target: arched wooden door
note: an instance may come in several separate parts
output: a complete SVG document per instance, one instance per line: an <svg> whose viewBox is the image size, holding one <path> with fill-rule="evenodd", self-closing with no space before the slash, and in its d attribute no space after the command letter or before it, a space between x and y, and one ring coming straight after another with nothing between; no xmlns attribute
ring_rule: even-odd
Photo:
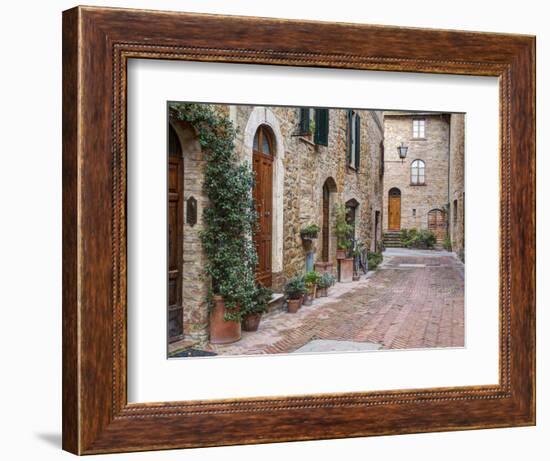
<svg viewBox="0 0 550 461"><path fill-rule="evenodd" d="M255 135L253 145L253 168L255 179L253 194L254 201L257 214L258 224L254 234L254 242L256 247L258 258L258 264L256 274L256 281L266 287L272 286L272 225L273 219L272 215L273 175L273 142L270 130L267 126L263 125L258 128Z"/></svg>
<svg viewBox="0 0 550 461"><path fill-rule="evenodd" d="M175 130L170 125L169 130L168 190L168 337L169 343L183 338L184 333L183 328L182 272L183 266L183 165L182 148Z"/></svg>
<svg viewBox="0 0 550 461"><path fill-rule="evenodd" d="M394 231L400 230L401 206L401 191L397 188L393 188L389 190L388 205L388 229Z"/></svg>
<svg viewBox="0 0 550 461"><path fill-rule="evenodd" d="M432 231L435 234L437 241L441 241L445 238L447 231L447 227L446 214L443 210L439 209L432 209L428 214L428 230Z"/></svg>
<svg viewBox="0 0 550 461"><path fill-rule="evenodd" d="M321 258L323 262L329 262L329 234L330 230L329 226L330 218L330 191L329 186L326 181L323 186L322 197L322 253Z"/></svg>

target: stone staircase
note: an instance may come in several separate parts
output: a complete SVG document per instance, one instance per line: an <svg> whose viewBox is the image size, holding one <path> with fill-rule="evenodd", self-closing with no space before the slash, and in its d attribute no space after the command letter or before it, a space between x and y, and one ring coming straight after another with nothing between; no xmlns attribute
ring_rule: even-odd
<svg viewBox="0 0 550 461"><path fill-rule="evenodd" d="M401 233L398 231L389 231L384 233L384 239L383 237L384 244L386 248L400 248L402 247L401 238Z"/></svg>

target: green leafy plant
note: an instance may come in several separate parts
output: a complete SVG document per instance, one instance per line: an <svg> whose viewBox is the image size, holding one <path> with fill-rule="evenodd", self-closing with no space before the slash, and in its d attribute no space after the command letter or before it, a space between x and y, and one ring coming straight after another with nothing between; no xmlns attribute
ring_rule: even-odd
<svg viewBox="0 0 550 461"><path fill-rule="evenodd" d="M377 268L383 260L383 255L380 253L368 252L367 255L368 265L368 269L371 270L376 270Z"/></svg>
<svg viewBox="0 0 550 461"><path fill-rule="evenodd" d="M410 229L401 229L401 241L403 245L408 248L433 248L437 240L435 234L431 231L423 229L418 231L415 227Z"/></svg>
<svg viewBox="0 0 550 461"><path fill-rule="evenodd" d="M306 285L305 287L304 277L298 276L291 279L286 283L285 288L285 293L289 299L297 299L307 292Z"/></svg>
<svg viewBox="0 0 550 461"><path fill-rule="evenodd" d="M257 262L257 254L251 237L257 220L252 198L253 174L249 164L239 162L235 152L234 140L236 133L232 123L227 116L216 111L212 106L201 104L177 103L169 105L171 116L192 125L195 129L206 161L204 188L209 201L203 212L204 229L200 232L200 236L207 261L204 268L205 274L211 278L211 294L223 296L226 306L233 311L225 313L226 320L240 320L242 313L251 309L256 294L255 269Z"/></svg>
<svg viewBox="0 0 550 461"><path fill-rule="evenodd" d="M346 215L346 207L342 204L340 204L335 206L335 216L334 233L337 238L337 245L339 249L343 250L347 250L351 247L352 243L353 226L347 222Z"/></svg>
<svg viewBox="0 0 550 461"><path fill-rule="evenodd" d="M258 285L255 293L250 307L247 311L243 312L243 314L251 314L262 313L266 311L273 294L273 290L267 287L261 286L263 285Z"/></svg>
<svg viewBox="0 0 550 461"><path fill-rule="evenodd" d="M452 244L450 239L447 235L443 241L442 245L444 249L448 251L452 251Z"/></svg>
<svg viewBox="0 0 550 461"><path fill-rule="evenodd" d="M334 275L328 273L324 273L323 275L322 273L317 283L318 288L328 288L334 285L336 281L336 279Z"/></svg>
<svg viewBox="0 0 550 461"><path fill-rule="evenodd" d="M308 237L311 238L316 238L320 230L320 227L316 224L311 224L307 226L306 226L300 230L300 233L303 239Z"/></svg>
<svg viewBox="0 0 550 461"><path fill-rule="evenodd" d="M318 284L319 281L321 277L320 273L316 271L309 271L305 274L304 278L304 281L306 288L310 288Z"/></svg>

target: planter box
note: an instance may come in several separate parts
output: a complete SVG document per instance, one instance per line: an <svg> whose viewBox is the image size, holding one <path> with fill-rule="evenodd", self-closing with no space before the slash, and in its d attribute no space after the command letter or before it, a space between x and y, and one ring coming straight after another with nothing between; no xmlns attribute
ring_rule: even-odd
<svg viewBox="0 0 550 461"><path fill-rule="evenodd" d="M343 250L339 249L336 252L336 258L339 260L346 259L347 255L347 250Z"/></svg>
<svg viewBox="0 0 550 461"><path fill-rule="evenodd" d="M345 283L352 282L353 278L353 258L347 258L345 259L339 259L339 265L338 278L339 282Z"/></svg>

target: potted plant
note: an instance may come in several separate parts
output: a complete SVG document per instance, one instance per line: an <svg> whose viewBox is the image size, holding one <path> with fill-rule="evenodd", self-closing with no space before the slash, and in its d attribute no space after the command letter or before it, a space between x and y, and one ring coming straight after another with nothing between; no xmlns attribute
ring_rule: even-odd
<svg viewBox="0 0 550 461"><path fill-rule="evenodd" d="M351 237L353 232L353 226L346 221L346 210L345 205L341 204L336 206L335 215L334 233L337 239L337 259L342 259L346 258L352 243Z"/></svg>
<svg viewBox="0 0 550 461"><path fill-rule="evenodd" d="M244 331L252 332L257 330L260 324L261 316L267 309L273 293L272 289L259 285L256 290L253 301L250 307L243 315L241 324Z"/></svg>
<svg viewBox="0 0 550 461"><path fill-rule="evenodd" d="M288 313L296 313L302 305L303 296L306 291L305 285L303 277L295 277L290 279L285 286L285 293L287 297L288 309Z"/></svg>
<svg viewBox="0 0 550 461"><path fill-rule="evenodd" d="M303 303L305 305L311 305L316 295L317 284L320 278L320 274L315 271L310 271L305 274L304 278L304 282L306 290L306 298Z"/></svg>
<svg viewBox="0 0 550 461"><path fill-rule="evenodd" d="M252 237L257 219L251 192L254 182L254 175L246 162L241 162L235 150L236 130L228 116L218 113L211 106L191 103L171 104L171 116L192 125L196 131L205 161L204 174L204 190L208 199L208 204L203 211L203 228L200 233L201 242L206 258L204 272L211 282L209 300L209 315L210 343L221 344L238 341L241 336L241 320L243 313L251 309L256 291L255 270L257 263L257 254Z"/></svg>
<svg viewBox="0 0 550 461"><path fill-rule="evenodd" d="M361 255L361 249L362 249L360 245L357 245L353 251L352 250L352 255L354 262L353 272L352 279L354 281L358 281L360 280L359 265L359 259Z"/></svg>
<svg viewBox="0 0 550 461"><path fill-rule="evenodd" d="M316 239L320 230L320 227L316 224L310 224L301 229L300 234L302 239L305 240L309 240Z"/></svg>
<svg viewBox="0 0 550 461"><path fill-rule="evenodd" d="M317 297L324 297L328 296L328 289L335 284L335 278L332 274L324 273L320 277L317 283Z"/></svg>

